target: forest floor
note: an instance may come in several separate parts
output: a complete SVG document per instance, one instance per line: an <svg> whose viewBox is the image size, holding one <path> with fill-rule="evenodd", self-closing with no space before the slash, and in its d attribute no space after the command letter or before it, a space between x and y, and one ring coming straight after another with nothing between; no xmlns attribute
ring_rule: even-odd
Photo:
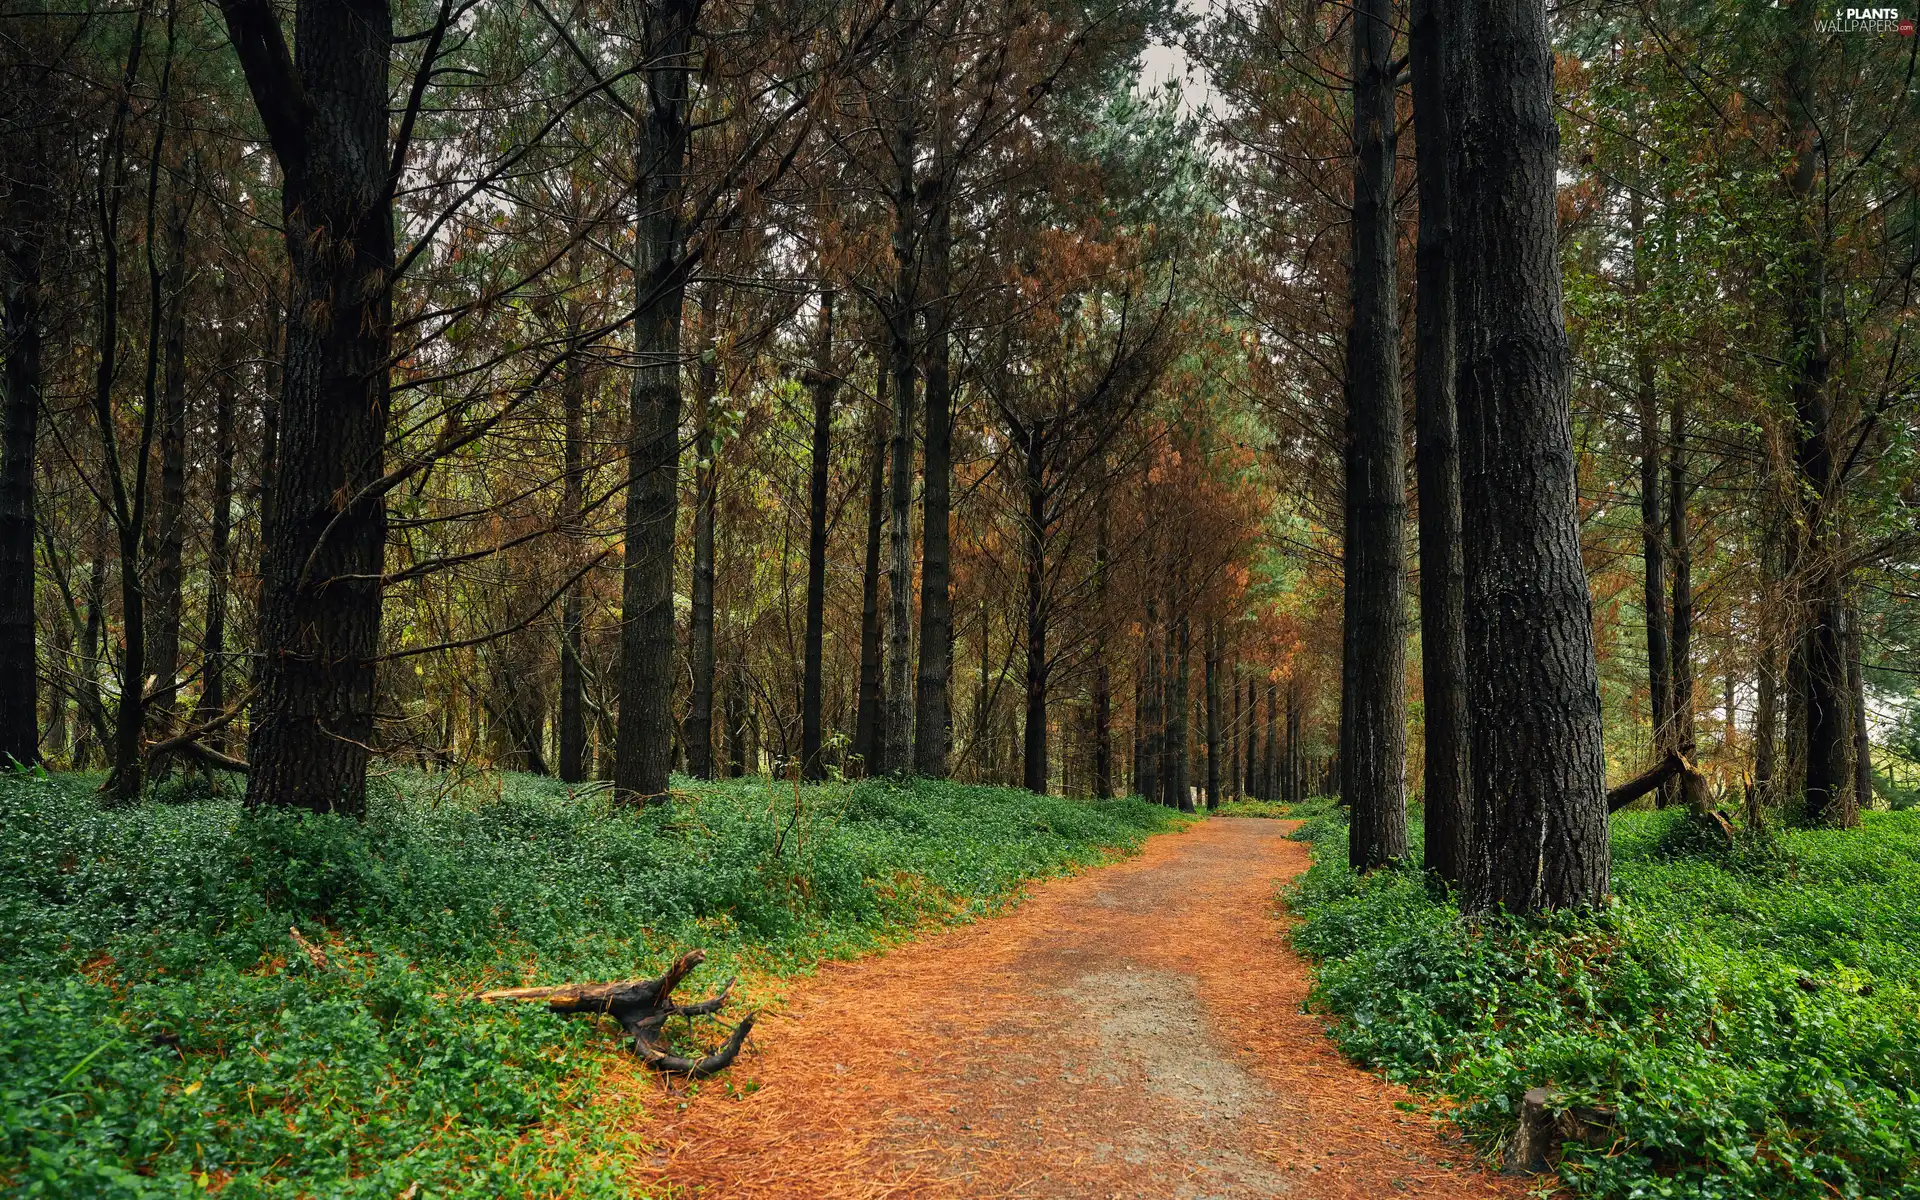
<svg viewBox="0 0 1920 1200"><path fill-rule="evenodd" d="M1454 1130L1406 1092L1348 1063L1325 1035L1322 1020L1302 1012L1311 968L1288 947L1275 886L1308 868L1308 846L1285 838L1295 822L1218 818L1151 839L1137 858L1040 885L1013 911L794 981L757 1026L749 1049L728 1077L670 1090L635 1066L616 1067L603 1081L602 1114L655 1152L632 1167L636 1187L736 1200L777 1197L1160 1198L1256 1197L1521 1197L1526 1185L1488 1172Z"/></svg>

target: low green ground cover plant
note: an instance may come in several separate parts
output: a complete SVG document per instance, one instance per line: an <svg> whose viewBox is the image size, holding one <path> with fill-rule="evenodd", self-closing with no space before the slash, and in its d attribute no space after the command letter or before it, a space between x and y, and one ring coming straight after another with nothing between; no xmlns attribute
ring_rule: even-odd
<svg viewBox="0 0 1920 1200"><path fill-rule="evenodd" d="M481 986L653 975L675 951L704 945L710 958L692 989L745 967L781 973L874 947L931 921L966 919L1004 904L1025 883L1132 848L1179 817L1138 800L1084 803L1008 789L879 781L803 788L762 779L696 785L670 805L636 812L534 777L389 775L379 783L366 821L243 811L231 784L177 781L136 809L103 811L87 778L13 773L0 778L0 1193L17 1196L441 1197L623 1197L614 1144L579 1113L613 1030L519 1006L483 1006L468 999ZM294 945L290 925L322 950L320 966Z"/></svg>
<svg viewBox="0 0 1920 1200"><path fill-rule="evenodd" d="M1683 812L1627 811L1613 817L1614 904L1607 912L1539 921L1463 921L1452 899L1411 868L1357 877L1346 866L1345 826L1335 813L1314 817L1315 864L1287 896L1300 918L1294 944L1317 963L1314 1004L1335 1018L1331 1033L1350 1056L1399 1080L1454 1099L1462 1126L1488 1147L1513 1129L1520 1097L1529 1086L1552 1085L1572 1104L1602 1105L1615 1111L1612 1144L1592 1149L1570 1146L1560 1174L1575 1194L1613 1198L1853 1197L1920 1198L1920 812L1868 813L1858 830L1743 833L1733 853L1692 836Z"/></svg>

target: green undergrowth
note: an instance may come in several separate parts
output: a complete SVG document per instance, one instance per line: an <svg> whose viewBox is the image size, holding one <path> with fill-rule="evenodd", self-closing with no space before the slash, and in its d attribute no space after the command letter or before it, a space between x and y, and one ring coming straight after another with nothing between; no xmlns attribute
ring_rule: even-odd
<svg viewBox="0 0 1920 1200"><path fill-rule="evenodd" d="M740 970L778 974L871 949L933 921L967 920L1009 902L1025 883L1126 851L1180 818L1137 800L1085 803L1008 789L883 781L795 788L763 779L692 785L670 805L635 812L534 777L389 775L378 781L367 820L245 812L231 791L203 783L167 784L153 802L121 812L101 809L90 779L11 774L0 781L0 1195L55 1197L189 1195L214 1190L227 1197L622 1197L617 1144L582 1112L613 1028L524 1006L482 1005L468 998L482 986L651 975L683 948L705 946L710 958L690 989ZM323 951L323 966L294 946L290 925Z"/></svg>
<svg viewBox="0 0 1920 1200"><path fill-rule="evenodd" d="M1275 818L1280 819L1290 818L1297 815L1288 805L1259 799L1225 800L1213 811L1214 815L1233 817Z"/></svg>
<svg viewBox="0 0 1920 1200"><path fill-rule="evenodd" d="M1335 812L1316 816L1315 864L1286 896L1301 920L1295 945L1318 964L1312 1003L1335 1018L1331 1033L1350 1056L1399 1080L1452 1097L1462 1126L1489 1148L1512 1127L1525 1089L1550 1084L1570 1102L1615 1109L1614 1142L1595 1149L1570 1148L1560 1174L1576 1195L1615 1198L1854 1197L1893 1200L1920 1198L1920 811L1867 814L1860 829L1743 835L1733 853L1699 844L1682 812L1627 811L1613 817L1614 904L1598 914L1465 924L1452 900L1411 870L1384 870L1359 879L1347 868L1345 828Z"/></svg>

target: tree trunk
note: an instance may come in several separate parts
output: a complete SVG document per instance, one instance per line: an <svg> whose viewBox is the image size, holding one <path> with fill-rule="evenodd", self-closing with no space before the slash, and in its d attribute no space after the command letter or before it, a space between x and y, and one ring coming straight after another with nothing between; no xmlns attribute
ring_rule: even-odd
<svg viewBox="0 0 1920 1200"><path fill-rule="evenodd" d="M1350 60L1354 91L1352 139L1355 166L1345 383L1346 421L1342 744L1343 796L1353 809L1349 861L1362 872L1405 857L1405 597L1404 530L1406 511L1394 201L1395 73L1390 0L1357 0L1353 13Z"/></svg>
<svg viewBox="0 0 1920 1200"><path fill-rule="evenodd" d="M1149 583L1145 604L1145 616L1143 625L1141 697L1143 704L1136 705L1142 732L1137 773L1140 780L1139 793L1144 800L1162 804L1161 779L1161 762L1162 746L1161 723L1160 631L1156 589Z"/></svg>
<svg viewBox="0 0 1920 1200"><path fill-rule="evenodd" d="M1273 801L1282 799L1277 785L1278 775L1276 758L1278 747L1277 729L1278 691L1275 684L1269 680L1266 690L1267 713L1262 774L1266 786L1262 799Z"/></svg>
<svg viewBox="0 0 1920 1200"><path fill-rule="evenodd" d="M1872 808L1874 794L1869 715L1866 705L1864 675L1864 632L1861 626L1861 614L1857 607L1848 611L1847 666L1853 720L1854 806L1856 822L1859 812Z"/></svg>
<svg viewBox="0 0 1920 1200"><path fill-rule="evenodd" d="M1834 530L1841 491L1835 460L1825 277L1829 232L1817 185L1822 160L1814 113L1819 46L1812 0L1792 0L1789 16L1793 31L1786 69L1788 143L1797 150L1796 168L1789 178L1791 197L1804 216L1802 241L1792 249L1794 288L1787 301L1791 394L1798 426L1795 455L1802 532L1793 571L1805 619L1793 673L1805 744L1800 755L1806 818L1810 823L1846 826L1857 822L1857 809L1845 801L1851 782L1851 734L1844 640L1845 582L1839 568Z"/></svg>
<svg viewBox="0 0 1920 1200"><path fill-rule="evenodd" d="M1184 754L1185 744L1181 716L1176 707L1176 679L1178 646L1177 623L1172 616L1171 591L1170 586L1163 596L1167 614L1164 620L1161 644L1161 754L1158 773L1162 794L1159 801L1170 807L1177 807L1180 802L1179 788L1185 782L1185 771L1177 767L1176 758Z"/></svg>
<svg viewBox="0 0 1920 1200"><path fill-rule="evenodd" d="M894 170L891 241L896 272L887 315L890 336L889 355L894 373L894 434L891 448L890 553L890 594L884 743L887 769L909 769L912 765L914 706L912 644L912 544L910 514L913 473L913 421L916 390L914 331L918 300L919 236L916 220L917 97L915 80L916 24L911 13L903 12L891 46L894 94L888 138Z"/></svg>
<svg viewBox="0 0 1920 1200"><path fill-rule="evenodd" d="M866 535L862 590L862 612L857 711L854 750L869 773L884 770L882 675L882 616L879 603L879 588L883 530L886 514L886 473L888 464L886 402L890 368L884 349L877 352L876 388L871 417L872 434L869 449Z"/></svg>
<svg viewBox="0 0 1920 1200"><path fill-rule="evenodd" d="M1246 798L1243 749L1245 743L1244 712L1241 692L1233 672L1228 670L1226 684L1231 693L1233 706L1227 749L1228 788L1231 799L1242 800Z"/></svg>
<svg viewBox="0 0 1920 1200"><path fill-rule="evenodd" d="M1445 100L1445 47L1437 0L1413 0L1409 49L1413 93L1420 220L1416 252L1415 392L1424 719L1423 724L1425 775L1423 821L1426 869L1454 886L1459 885L1470 839L1467 677L1458 428L1455 394L1456 353L1449 168L1450 132ZM1298 775L1289 754L1289 782ZM1294 706L1289 692L1290 737Z"/></svg>
<svg viewBox="0 0 1920 1200"><path fill-rule="evenodd" d="M1246 696L1247 718L1244 772L1246 780L1246 794L1253 799L1265 798L1265 786L1261 776L1259 699L1256 678L1249 677L1247 684Z"/></svg>
<svg viewBox="0 0 1920 1200"><path fill-rule="evenodd" d="M1688 503L1688 471L1685 428L1687 419L1686 388L1674 388L1670 411L1668 475L1669 491L1668 516L1668 537L1672 568L1671 662L1673 730L1669 746L1692 758L1694 751L1694 676L1691 646L1693 603L1691 580L1691 553L1687 521ZM1665 789L1662 794L1662 802L1671 803Z"/></svg>
<svg viewBox="0 0 1920 1200"><path fill-rule="evenodd" d="M925 259L928 295L924 352L925 362L922 563L915 729L914 764L916 774L943 779L948 773L952 631L950 583L951 390L948 335L951 244L951 209L947 190L946 135L941 132L929 205Z"/></svg>
<svg viewBox="0 0 1920 1200"><path fill-rule="evenodd" d="M222 0L226 20L281 170L284 228L290 271L275 466L265 490L258 665L249 748L248 803L360 814L365 809L365 774L374 724L386 510L380 479L388 418L392 319L390 282L394 253L388 130L392 16L387 0L300 0L296 7L297 66L283 41L275 10L264 0Z"/></svg>
<svg viewBox="0 0 1920 1200"><path fill-rule="evenodd" d="M1191 789L1191 763L1189 722L1190 702L1190 619L1184 611L1179 618L1173 640L1177 641L1177 652L1171 682L1169 705L1168 741L1170 748L1170 804L1182 812L1195 812Z"/></svg>
<svg viewBox="0 0 1920 1200"><path fill-rule="evenodd" d="M562 600L557 739L558 743L558 777L565 783L583 782L587 777L587 739L584 664L584 580L577 579L568 584ZM562 523L576 557L584 534L583 458L585 429L586 366L579 357L569 357L563 367L565 373L562 382L564 483L562 505Z"/></svg>
<svg viewBox="0 0 1920 1200"><path fill-rule="evenodd" d="M207 593L202 645L202 688L193 723L200 726L221 716L226 708L226 609L232 569L231 554L234 440L233 417L234 389L231 377L223 371L216 380L211 515L207 575ZM229 741L223 728L208 735L204 741L214 750L224 753Z"/></svg>
<svg viewBox="0 0 1920 1200"><path fill-rule="evenodd" d="M808 565L802 699L802 772L806 779L817 782L827 777L822 753L823 739L823 647L828 501L833 400L839 382L832 365L832 329L834 292L822 290L814 367L807 381L813 397L813 423L811 456Z"/></svg>
<svg viewBox="0 0 1920 1200"><path fill-rule="evenodd" d="M713 400L717 388L718 366L713 353L716 336L718 289L711 284L702 290L700 310L700 360L695 369L695 476L693 530L693 556L688 653L691 679L689 709L683 724L682 740L686 749L689 773L699 779L716 777L713 728L716 662L715 647L715 535L718 483L718 449L714 443Z"/></svg>
<svg viewBox="0 0 1920 1200"><path fill-rule="evenodd" d="M1470 0L1448 14L1449 112L1455 114L1454 187L1463 527L1476 532L1465 542L1467 642L1470 676L1473 851L1466 874L1466 908L1524 913L1604 902L1610 867L1600 703L1590 601L1580 548L1570 410L1570 359L1562 311L1555 189L1559 138L1553 105L1551 48L1544 0Z"/></svg>
<svg viewBox="0 0 1920 1200"><path fill-rule="evenodd" d="M187 425L185 244L188 234L189 204L177 193L170 204L169 241L171 256L166 274L165 329L162 352L164 376L157 427L160 465L160 489L149 534L149 555L152 566L152 606L147 629L146 672L152 684L146 688L150 713L169 723L177 704L183 600Z"/></svg>
<svg viewBox="0 0 1920 1200"><path fill-rule="evenodd" d="M626 802L660 803L666 798L674 741L671 716L676 632L673 580L679 489L681 323L685 285L683 194L690 139L688 112L693 32L700 0L650 0L643 6L647 100L638 157L640 188L635 248L636 308L632 324L636 367L631 391L620 657L620 717L615 749L614 792Z"/></svg>
<svg viewBox="0 0 1920 1200"><path fill-rule="evenodd" d="M1750 813L1757 814L1774 801L1780 694L1780 599L1777 588L1781 565L1781 536L1777 521L1769 516L1762 542L1762 588L1757 655L1757 701L1754 720L1754 739L1753 794L1749 806Z"/></svg>
<svg viewBox="0 0 1920 1200"><path fill-rule="evenodd" d="M1643 591L1653 744L1660 752L1678 747L1674 740L1672 667L1674 659L1670 631L1666 577L1666 524L1662 514L1660 413L1655 363L1644 332L1634 350L1638 420L1639 425L1641 536L1644 571ZM1637 188L1629 196L1629 222L1634 241L1633 286L1636 297L1644 291L1643 201ZM1677 794L1677 781L1670 779L1660 790L1660 807L1666 807Z"/></svg>
<svg viewBox="0 0 1920 1200"><path fill-rule="evenodd" d="M1025 559L1026 656L1025 661L1025 720L1023 742L1023 786L1030 791L1043 794L1049 791L1050 767L1048 754L1047 697L1050 668L1047 646L1048 608L1046 590L1047 491L1045 485L1045 456L1049 451L1044 428L1036 425L1028 430L1023 448L1025 453L1024 474L1027 508L1024 536Z"/></svg>
<svg viewBox="0 0 1920 1200"><path fill-rule="evenodd" d="M8 213L7 231L0 236L5 255L3 329L4 372L0 377L5 396L0 397L0 765L38 763L40 755L35 628L35 448L42 387L42 316L41 285L44 231L37 213L17 210ZM24 207L40 194L37 183L16 184L17 203Z"/></svg>
<svg viewBox="0 0 1920 1200"><path fill-rule="evenodd" d="M1093 645L1092 733L1093 737L1093 793L1097 799L1109 799L1114 793L1113 762L1111 678L1105 649L1109 596L1108 578L1109 530L1107 505L1101 504L1096 519L1095 571L1096 575L1096 622L1099 630Z"/></svg>
<svg viewBox="0 0 1920 1200"><path fill-rule="evenodd" d="M1220 627L1215 619L1208 618L1204 633L1205 641L1206 803L1210 811L1218 808L1222 793L1221 662L1222 652Z"/></svg>

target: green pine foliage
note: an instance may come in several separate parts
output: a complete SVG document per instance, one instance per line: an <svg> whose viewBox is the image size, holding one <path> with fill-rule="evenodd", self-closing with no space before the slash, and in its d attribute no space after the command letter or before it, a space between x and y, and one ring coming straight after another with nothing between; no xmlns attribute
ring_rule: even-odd
<svg viewBox="0 0 1920 1200"><path fill-rule="evenodd" d="M710 958L690 989L740 970L782 974L879 946L931 921L965 920L1001 907L1025 883L1129 850L1181 818L1139 800L1087 803L1011 790L927 782L795 787L762 779L693 785L672 804L634 812L534 777L387 775L366 821L243 810L232 789L175 782L138 809L103 811L87 778L17 773L0 778L0 1194L25 1197L184 1196L218 1187L224 1197L625 1197L611 1141L583 1111L600 1057L616 1042L610 1025L469 999L482 987L655 974L676 951L704 945ZM318 968L291 942L289 925L323 948L329 963Z"/></svg>
<svg viewBox="0 0 1920 1200"><path fill-rule="evenodd" d="M1570 1102L1616 1110L1614 1144L1593 1150L1570 1146L1561 1174L1575 1194L1606 1198L1920 1197L1920 812L1867 813L1859 830L1792 832L1746 837L1732 854L1699 845L1681 812L1628 812L1613 817L1615 905L1603 913L1526 922L1490 919L1473 928L1418 872L1387 870L1359 879L1346 866L1344 831L1335 819L1320 818L1314 866L1287 895L1302 920L1294 945L1318 963L1314 1004L1334 1018L1333 1035L1350 1056L1401 1081L1453 1098L1462 1125L1488 1148L1514 1128L1519 1101L1529 1086L1552 1085Z"/></svg>

